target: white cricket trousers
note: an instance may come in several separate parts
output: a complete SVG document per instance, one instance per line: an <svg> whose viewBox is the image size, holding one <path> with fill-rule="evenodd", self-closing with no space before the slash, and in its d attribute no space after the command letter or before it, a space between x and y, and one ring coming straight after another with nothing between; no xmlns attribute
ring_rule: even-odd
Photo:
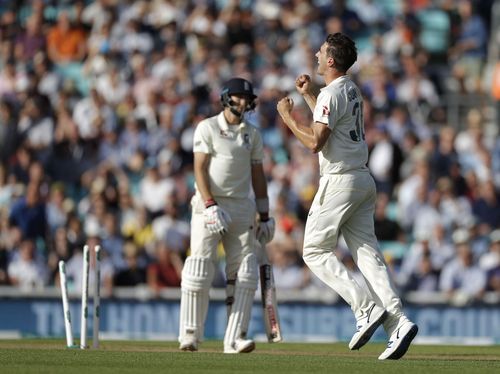
<svg viewBox="0 0 500 374"><path fill-rule="evenodd" d="M394 320L402 315L402 305L392 283L383 257L378 249L378 245L374 230L374 213L376 197L376 190L374 180L368 172L356 171L343 174L321 176L318 190L311 206L305 229L303 256L305 262L314 274L339 294L350 306L357 318L361 317L362 310L366 309L373 301L386 309L389 314L389 319ZM361 287L354 279L348 270L334 253L340 232L342 234L354 260L366 280L369 290Z"/></svg>
<svg viewBox="0 0 500 374"><path fill-rule="evenodd" d="M191 256L210 258L215 264L217 261L217 247L219 242L222 242L225 251L226 265L226 273L227 279L235 279L242 260L245 256L251 253L255 253L255 218L256 210L254 201L250 199L240 199L216 197L217 204L226 211L230 216L232 221L226 233L222 236L218 234L212 234L205 228L203 212L205 208L202 199L196 194L192 199L191 203L192 207L191 232Z"/></svg>

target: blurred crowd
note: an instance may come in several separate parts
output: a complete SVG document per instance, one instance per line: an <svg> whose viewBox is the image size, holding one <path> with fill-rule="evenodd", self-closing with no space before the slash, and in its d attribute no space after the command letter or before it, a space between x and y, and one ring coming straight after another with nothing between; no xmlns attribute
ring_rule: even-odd
<svg viewBox="0 0 500 374"><path fill-rule="evenodd" d="M455 300L475 300L488 291L500 292L500 147L497 134L499 125L500 77L494 78L500 55L500 28L492 15L500 6L497 0L444 0L382 1L362 0L205 0L104 0L86 1L29 0L0 2L0 284L36 289L58 284L58 262L64 259L73 290L80 286L83 244L103 246L102 277L106 292L113 293L113 287L146 285L155 291L180 285L181 268L189 250L190 198L193 194L192 135L197 122L221 110L219 97L222 84L234 75L253 81L259 98L256 110L247 119L261 129L265 146L265 169L268 179L272 214L277 220L277 233L269 248L278 290L324 289L301 262L303 226L318 180L317 156L304 149L284 127L276 113L276 101L285 95L293 97L297 108L306 105L295 92L294 81L298 74L309 73L319 89L322 79L315 74L317 60L314 56L328 33L343 31L357 41L359 57L351 73L365 95L364 116L366 137L370 151L369 167L380 191L375 216L377 236L398 287L405 291L443 291ZM447 110L451 96L463 98L459 122L450 124ZM363 281L341 239L336 254ZM307 110L296 110L297 120L310 121ZM216 287L225 286L222 271L213 282ZM223 270L223 250L219 258Z"/></svg>

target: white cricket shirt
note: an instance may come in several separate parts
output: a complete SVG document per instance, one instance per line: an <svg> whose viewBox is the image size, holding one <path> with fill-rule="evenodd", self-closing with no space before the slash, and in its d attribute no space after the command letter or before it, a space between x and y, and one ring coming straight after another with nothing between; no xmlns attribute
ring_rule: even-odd
<svg viewBox="0 0 500 374"><path fill-rule="evenodd" d="M368 148L364 139L363 100L359 89L349 76L345 75L334 80L327 86L321 89L313 114L313 120L327 125L332 132L323 148L319 154L320 170L320 175L331 174L340 174L352 170L367 170Z"/></svg>
<svg viewBox="0 0 500 374"><path fill-rule="evenodd" d="M219 115L200 121L195 130L193 143L193 152L211 154L211 159L208 171L209 176L210 190L214 198L221 197L248 198L251 191L251 164L256 163L261 163L263 155L263 145L261 136L257 128L247 123L243 122L238 125L228 125L222 111Z"/></svg>

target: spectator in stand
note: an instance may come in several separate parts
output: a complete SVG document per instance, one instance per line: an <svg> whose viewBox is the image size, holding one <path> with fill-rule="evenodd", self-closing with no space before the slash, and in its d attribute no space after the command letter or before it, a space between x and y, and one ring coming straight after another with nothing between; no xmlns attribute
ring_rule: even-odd
<svg viewBox="0 0 500 374"><path fill-rule="evenodd" d="M37 249L34 240L26 238L21 241L18 250L14 255L14 259L8 264L8 276L11 284L26 290L43 288L46 284L47 280L47 269L41 258L37 254Z"/></svg>
<svg viewBox="0 0 500 374"><path fill-rule="evenodd" d="M175 195L168 197L164 205L163 214L153 219L152 224L155 240L165 240L170 249L178 253L184 258L189 247L190 231L190 224L181 219L179 202L175 196Z"/></svg>
<svg viewBox="0 0 500 374"><path fill-rule="evenodd" d="M415 240L410 245L407 252L404 254L397 277L397 282L403 289L413 274L417 274L423 258L427 256L431 262L432 270L439 274L444 266L455 257L455 248L446 235L446 231L441 224L437 224L436 226L428 231L420 231L416 233ZM460 240L467 240L469 237L466 232L466 236L462 235Z"/></svg>
<svg viewBox="0 0 500 374"><path fill-rule="evenodd" d="M0 95L3 99L10 100L16 102L17 100L16 93L19 86L26 78L25 74L21 70L17 70L16 60L12 58L8 58L3 65L0 74Z"/></svg>
<svg viewBox="0 0 500 374"><path fill-rule="evenodd" d="M70 246L73 250L79 247L83 247L85 240L85 234L83 230L83 226L82 222L78 216L77 216L73 210L68 216L68 220L66 228L67 228L66 236Z"/></svg>
<svg viewBox="0 0 500 374"><path fill-rule="evenodd" d="M440 209L441 195L440 191L433 189L428 190L424 187L422 187L417 191L418 195L418 203L413 206L414 211L413 212L415 216L413 222L413 226L412 230L414 237L418 236L420 232L429 232L437 224L442 222L443 218Z"/></svg>
<svg viewBox="0 0 500 374"><path fill-rule="evenodd" d="M346 0L335 0L332 9L333 10L331 15L338 18L341 23L343 32L344 32L354 38L362 35L365 26L360 18L358 14L353 8L348 5Z"/></svg>
<svg viewBox="0 0 500 374"><path fill-rule="evenodd" d="M0 162L0 209L1 217L8 217L11 206L24 191L23 185L18 182L13 174L8 172L7 168ZM0 226L0 237L3 233L4 228ZM8 224L8 218L5 222ZM8 225L4 227L8 228Z"/></svg>
<svg viewBox="0 0 500 374"><path fill-rule="evenodd" d="M374 178L377 187L377 191L385 193L391 197L395 186L400 182L400 170L403 158L401 150L398 144L393 141L390 136L387 129L384 125L378 125L373 133L374 137L374 143L370 150L370 154L368 162L368 166Z"/></svg>
<svg viewBox="0 0 500 374"><path fill-rule="evenodd" d="M39 240L45 241L47 238L48 223L46 213L46 205L40 194L40 185L35 183L29 183L26 189L26 195L17 200L12 206L9 216L10 227L19 230L23 238L30 239L34 241Z"/></svg>
<svg viewBox="0 0 500 374"><path fill-rule="evenodd" d="M409 114L408 109L405 105L398 104L391 108L388 118L382 117L380 125L384 125L389 134L391 139L397 143L402 149L404 140L404 139L408 132L413 131L419 140L421 140L421 135L416 131L416 127Z"/></svg>
<svg viewBox="0 0 500 374"><path fill-rule="evenodd" d="M490 180L480 184L479 189L479 195L477 199L473 200L472 205L472 211L477 219L477 223L482 226L487 226L483 231L487 231L488 232L495 228L500 227L500 197L492 181Z"/></svg>
<svg viewBox="0 0 500 374"><path fill-rule="evenodd" d="M123 257L126 264L114 275L114 285L121 287L129 287L133 286L146 285L147 281L146 274L146 269L144 265L144 261L141 261L138 247L132 241L127 241L123 246Z"/></svg>
<svg viewBox="0 0 500 374"><path fill-rule="evenodd" d="M486 290L489 291L500 292L500 229L494 229L489 236L490 241L489 250L488 252L482 255L479 259L479 266L482 270L486 272L487 276L487 285Z"/></svg>
<svg viewBox="0 0 500 374"><path fill-rule="evenodd" d="M102 241L102 246L106 251L113 266L113 267L117 272L127 267L127 265L124 246L125 242L119 228L119 224L117 216L111 212L106 212L105 214L103 223L104 227Z"/></svg>
<svg viewBox="0 0 500 374"><path fill-rule="evenodd" d="M279 290L299 290L304 288L307 284L309 280L308 273L303 264L295 242L289 238L288 238L283 240L273 241L268 250L271 256L270 260L273 265L273 271L276 288Z"/></svg>
<svg viewBox="0 0 500 374"><path fill-rule="evenodd" d="M487 272L487 291L495 292L496 293L500 292L500 266L498 266L493 269Z"/></svg>
<svg viewBox="0 0 500 374"><path fill-rule="evenodd" d="M469 237L459 232L454 232L454 240L457 257L449 262L443 267L440 278L439 289L447 294L450 302L457 305L463 305L481 298L486 288L486 274L474 261L473 254L468 242Z"/></svg>
<svg viewBox="0 0 500 374"><path fill-rule="evenodd" d="M154 78L151 74L145 55L135 52L130 58L130 66L132 70L132 90L134 98L137 103L145 102L150 93L158 91L161 83L165 84L168 80L165 79L162 83ZM176 80L172 78L174 82Z"/></svg>
<svg viewBox="0 0 500 374"><path fill-rule="evenodd" d="M85 33L82 29L72 26L68 13L65 11L61 11L58 16L57 20L57 24L50 29L47 35L47 45L48 55L52 62L59 65L63 65L74 62L82 62L86 52L86 37Z"/></svg>
<svg viewBox="0 0 500 374"><path fill-rule="evenodd" d="M50 60L45 52L38 51L33 58L32 62L33 66L32 68L35 76L36 85L36 89L41 95L45 95L50 99L50 103L54 109L54 111L57 111L57 107L65 100L65 96L69 96L63 91L62 82L62 77L56 72L52 68Z"/></svg>
<svg viewBox="0 0 500 374"><path fill-rule="evenodd" d="M441 196L440 199L439 208L442 218L442 222L448 230L452 230L458 227L466 227L471 225L475 220L470 202L466 197L456 195L452 180L447 177L441 177L436 181L436 186Z"/></svg>
<svg viewBox="0 0 500 374"><path fill-rule="evenodd" d="M86 2L86 6L84 8L81 16L82 22L88 25L92 25L92 32L98 30L111 19L112 13L115 9L117 1L99 0L94 1Z"/></svg>
<svg viewBox="0 0 500 374"><path fill-rule="evenodd" d="M457 197L464 197L469 198L471 195L467 182L463 174L459 162L453 162L450 167L449 172L449 177L452 182L454 193Z"/></svg>
<svg viewBox="0 0 500 374"><path fill-rule="evenodd" d="M149 215L145 207L141 205L136 205L136 215L122 226L122 233L125 238L133 240L136 245L145 249L149 256L153 256L156 254L155 245L155 239L153 230Z"/></svg>
<svg viewBox="0 0 500 374"><path fill-rule="evenodd" d="M401 227L397 221L388 216L388 212L390 200L390 196L386 193L382 192L377 192L377 198L374 216L375 228L375 232L376 236L379 241L400 241L405 242L405 237L404 232Z"/></svg>
<svg viewBox="0 0 500 374"><path fill-rule="evenodd" d="M73 119L78 128L80 138L86 141L97 141L103 131L113 131L117 128L116 119L116 114L104 100L95 88L91 88L89 96L83 98L75 104L73 115Z"/></svg>
<svg viewBox="0 0 500 374"><path fill-rule="evenodd" d="M398 202L398 221L406 232L412 232L414 221L416 217L416 210L425 204L429 182L429 164L425 156L417 156L413 167L412 174L403 180L399 186L397 198Z"/></svg>
<svg viewBox="0 0 500 374"><path fill-rule="evenodd" d="M480 82L484 63L486 59L487 53L488 33L483 19L477 13L474 8L476 6L472 0L460 0L458 4L458 9L460 17L460 33L455 43L449 51L449 57L453 67L453 76L458 82L458 90L462 92L478 92L481 88Z"/></svg>
<svg viewBox="0 0 500 374"><path fill-rule="evenodd" d="M297 238L300 243L300 238L302 238L303 232L303 224L294 213L294 212L287 208L290 202L290 196L285 193L280 193L277 197L275 201L275 206L271 210L276 221L276 230L275 235L276 239L280 238L285 239L289 237Z"/></svg>
<svg viewBox="0 0 500 374"><path fill-rule="evenodd" d="M406 292L410 291L429 292L434 292L438 291L439 279L439 272L434 269L430 255L426 253L419 259L415 268L411 272L405 284L401 285L402 289Z"/></svg>
<svg viewBox="0 0 500 374"><path fill-rule="evenodd" d="M160 240L155 243L155 258L151 264L147 268L147 284L154 292L158 292L162 289L172 287L180 287L181 281L181 276L183 264L177 252L171 251L165 241Z"/></svg>
<svg viewBox="0 0 500 374"><path fill-rule="evenodd" d="M432 255L433 267L436 271L440 272L444 265L454 258L457 255L454 247L453 237L443 222L437 224L430 233L429 238L429 245ZM473 241L473 237L470 233L470 229L463 228L459 231L465 232L464 238L472 238L469 240Z"/></svg>
<svg viewBox="0 0 500 374"><path fill-rule="evenodd" d="M157 155L163 150L165 146L171 143L177 137L179 137L179 133L175 130L173 126L174 106L162 104L158 108L158 113L159 119L157 128L149 130L150 134L148 141L148 148L153 155Z"/></svg>
<svg viewBox="0 0 500 374"><path fill-rule="evenodd" d="M47 263L49 275L49 284L54 285L58 284L57 282L59 274L59 261L68 261L73 254L74 249L68 239L67 234L67 227L61 226L56 229L53 235L53 240L51 240L49 247L49 251L47 259Z"/></svg>
<svg viewBox="0 0 500 374"><path fill-rule="evenodd" d="M364 76L362 90L369 100L366 101L372 106L376 113L380 113L385 115L389 114L396 101L396 85L393 79L391 72L387 66L384 56L377 50L375 50L375 56L369 56L371 62L359 73ZM374 41L379 41L380 37Z"/></svg>
<svg viewBox="0 0 500 374"><path fill-rule="evenodd" d="M66 269L68 280L68 288L70 292L79 290L82 284L83 254L83 245L88 245L89 247L90 264L89 277L89 289L92 290L95 282L95 246L101 244L101 242L98 231L95 227L88 227L85 233L87 238L84 244L76 247L73 254L66 264ZM114 270L106 252L105 248L102 248L100 253L101 257L100 269L101 289L102 296L107 297L112 296L113 284Z"/></svg>
<svg viewBox="0 0 500 374"><path fill-rule="evenodd" d="M455 149L454 145L456 134L456 130L450 126L446 126L439 129L439 137L437 146L431 157L430 164L431 170L432 179L437 180L439 177L448 176L451 168L453 164L458 162L458 155Z"/></svg>
<svg viewBox="0 0 500 374"><path fill-rule="evenodd" d="M398 65L398 56L402 53L403 49L412 48L412 40L414 36L411 31L410 26L406 21L405 17L401 14L397 14L390 28L386 30L384 30L381 36L381 41L380 46L387 63L391 68L396 69Z"/></svg>
<svg viewBox="0 0 500 374"><path fill-rule="evenodd" d="M357 12L362 22L369 27L376 29L382 29L386 24L389 21L387 13L384 8L384 6L376 1L372 0L359 0L357 7Z"/></svg>
<svg viewBox="0 0 500 374"><path fill-rule="evenodd" d="M115 110L120 103L125 100L126 95L129 93L130 89L128 82L121 77L121 73L119 67L115 64L111 64L108 68L107 72L101 75L97 78L96 85L96 89L97 91L109 106Z"/></svg>
<svg viewBox="0 0 500 374"><path fill-rule="evenodd" d="M51 234L54 234L56 230L60 227L65 227L67 220L67 210L69 207L70 202L66 200L65 191L65 186L61 183L54 183L50 188L49 194L46 206L47 222L51 231Z"/></svg>
<svg viewBox="0 0 500 374"><path fill-rule="evenodd" d="M146 150L147 152L149 137L143 121L141 121L132 113L127 116L124 125L120 133L118 141L119 145L122 150L122 157L125 162L132 157L135 153L142 153L145 158L147 157ZM155 160L150 159L148 165L153 165Z"/></svg>
<svg viewBox="0 0 500 374"><path fill-rule="evenodd" d="M153 39L151 35L143 30L142 20L139 18L130 18L125 24L125 28L121 38L117 44L119 47L120 51L125 57L129 57L135 52L139 52L141 56L150 53L153 48Z"/></svg>
<svg viewBox="0 0 500 374"><path fill-rule="evenodd" d="M434 83L427 77L423 67L427 63L416 50L412 49L401 54L400 59L403 69L403 73L397 85L396 92L396 97L399 102L408 106L410 115L412 120L417 126L416 131L421 139L429 137L430 133L426 123L428 114L431 108L436 107L439 103L439 98L437 90Z"/></svg>
<svg viewBox="0 0 500 374"><path fill-rule="evenodd" d="M33 60L37 52L41 51L45 51L46 45L46 40L42 28L42 20L35 15L31 15L28 19L26 23L24 32L17 36L14 53L17 60L28 64L32 60Z"/></svg>
<svg viewBox="0 0 500 374"><path fill-rule="evenodd" d="M166 202L174 192L174 182L169 178L162 178L159 173L158 166L155 160L147 160L147 172L140 185L140 193L139 197L146 208L151 219L161 216Z"/></svg>
<svg viewBox="0 0 500 374"><path fill-rule="evenodd" d="M92 145L80 137L78 127L71 115L71 111L70 104L64 101L67 99L60 99L59 104L56 108L56 123L52 151L47 168L51 176L67 186L69 191L73 190L79 183L83 173L95 164L95 158L93 155Z"/></svg>
<svg viewBox="0 0 500 374"><path fill-rule="evenodd" d="M466 119L467 125L466 129L458 132L455 142L455 147L459 156L459 162L464 173L472 171L476 174L480 182L485 181L491 178L491 159L489 147L486 142L487 138L485 131L485 120L479 109L475 108L468 111Z"/></svg>
<svg viewBox="0 0 500 374"><path fill-rule="evenodd" d="M431 273L439 273L444 265L450 257L445 253L441 253L441 246L435 244L431 232L419 232L414 241L410 246L408 250L404 255L400 268L396 276L396 283L403 289L413 288L414 289L419 287L414 283L418 277L425 275L427 276L429 272L423 272L423 268L427 269L425 262L430 261Z"/></svg>

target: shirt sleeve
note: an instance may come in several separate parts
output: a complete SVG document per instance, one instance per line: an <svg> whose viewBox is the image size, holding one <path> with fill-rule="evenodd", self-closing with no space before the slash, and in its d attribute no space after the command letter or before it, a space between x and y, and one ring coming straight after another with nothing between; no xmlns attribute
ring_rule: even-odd
<svg viewBox="0 0 500 374"><path fill-rule="evenodd" d="M320 92L318 96L316 105L314 109L313 116L314 122L324 123L332 130L333 130L338 120L344 113L346 109L346 104L342 105L339 101L337 96L333 96L327 91L325 90Z"/></svg>
<svg viewBox="0 0 500 374"><path fill-rule="evenodd" d="M263 159L263 142L262 137L258 130L255 130L254 135L254 143L252 149L251 160L252 164L259 163L261 163Z"/></svg>
<svg viewBox="0 0 500 374"><path fill-rule="evenodd" d="M200 122L196 128L194 133L193 142L193 152L211 154L213 149L212 144L212 140L210 134L208 125L204 122Z"/></svg>

